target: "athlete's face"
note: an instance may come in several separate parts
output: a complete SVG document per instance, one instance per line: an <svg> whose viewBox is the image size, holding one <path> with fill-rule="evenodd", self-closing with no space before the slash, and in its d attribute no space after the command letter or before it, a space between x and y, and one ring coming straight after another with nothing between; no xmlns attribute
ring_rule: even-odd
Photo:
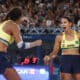
<svg viewBox="0 0 80 80"><path fill-rule="evenodd" d="M71 29L72 23L67 20L66 18L62 18L61 21L61 25L64 30L65 31L69 31L67 30Z"/></svg>

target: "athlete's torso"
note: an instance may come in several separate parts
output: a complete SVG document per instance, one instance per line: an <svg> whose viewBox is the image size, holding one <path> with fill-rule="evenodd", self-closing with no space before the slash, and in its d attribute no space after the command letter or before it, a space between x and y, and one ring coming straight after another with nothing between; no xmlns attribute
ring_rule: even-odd
<svg viewBox="0 0 80 80"><path fill-rule="evenodd" d="M4 22L0 24L0 51L5 51L6 50L8 45L12 44L14 41L13 37L9 34L5 32L4 28L7 28L6 25L8 23L10 23L10 20L6 21L4 21ZM7 30L9 29L5 29Z"/></svg>
<svg viewBox="0 0 80 80"><path fill-rule="evenodd" d="M75 55L79 54L79 41L78 36L76 31L73 31L73 36L74 34L73 40L68 40L64 31L62 34L61 47L62 51L62 55L68 55L66 54L71 55Z"/></svg>

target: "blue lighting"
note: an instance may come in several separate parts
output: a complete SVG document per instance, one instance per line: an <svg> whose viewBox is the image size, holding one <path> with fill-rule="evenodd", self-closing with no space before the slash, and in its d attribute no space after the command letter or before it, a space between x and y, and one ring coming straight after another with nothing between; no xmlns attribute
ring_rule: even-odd
<svg viewBox="0 0 80 80"><path fill-rule="evenodd" d="M50 77L49 68L46 66L14 66L14 67L20 76L21 78L21 80L51 80L49 79ZM0 80L6 80L1 74L0 76Z"/></svg>

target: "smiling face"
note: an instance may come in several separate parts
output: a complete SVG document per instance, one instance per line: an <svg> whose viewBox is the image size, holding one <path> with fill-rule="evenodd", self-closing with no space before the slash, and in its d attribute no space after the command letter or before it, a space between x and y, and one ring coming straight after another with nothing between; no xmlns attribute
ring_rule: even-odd
<svg viewBox="0 0 80 80"><path fill-rule="evenodd" d="M72 23L69 19L65 18L62 18L61 21L61 25L64 30L65 31L69 31L67 30L71 29Z"/></svg>

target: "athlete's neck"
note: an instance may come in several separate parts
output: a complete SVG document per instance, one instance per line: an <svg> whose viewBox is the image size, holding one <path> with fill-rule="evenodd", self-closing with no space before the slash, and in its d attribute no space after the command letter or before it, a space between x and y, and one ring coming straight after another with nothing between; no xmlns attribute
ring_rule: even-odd
<svg viewBox="0 0 80 80"><path fill-rule="evenodd" d="M71 30L65 31L66 36L67 35L73 34L73 30L69 29Z"/></svg>

